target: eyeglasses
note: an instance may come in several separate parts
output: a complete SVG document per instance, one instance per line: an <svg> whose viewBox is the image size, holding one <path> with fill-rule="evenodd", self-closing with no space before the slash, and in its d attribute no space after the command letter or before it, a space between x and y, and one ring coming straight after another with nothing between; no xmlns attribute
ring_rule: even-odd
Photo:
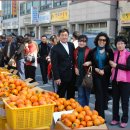
<svg viewBox="0 0 130 130"><path fill-rule="evenodd" d="M86 42L86 40L80 40L77 42Z"/></svg>
<svg viewBox="0 0 130 130"><path fill-rule="evenodd" d="M106 39L98 39L98 41L101 41L106 42Z"/></svg>

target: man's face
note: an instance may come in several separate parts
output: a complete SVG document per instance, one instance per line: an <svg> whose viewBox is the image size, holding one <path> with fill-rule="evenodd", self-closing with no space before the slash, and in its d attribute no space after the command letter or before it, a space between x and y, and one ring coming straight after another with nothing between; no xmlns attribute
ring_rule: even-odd
<svg viewBox="0 0 130 130"><path fill-rule="evenodd" d="M14 39L10 36L7 37L7 42L9 42L9 43Z"/></svg>
<svg viewBox="0 0 130 130"><path fill-rule="evenodd" d="M43 43L47 43L47 38L46 37L42 37L41 40Z"/></svg>
<svg viewBox="0 0 130 130"><path fill-rule="evenodd" d="M61 34L60 32L59 39L62 43L64 43L68 42L68 38L69 36L67 32L62 32Z"/></svg>

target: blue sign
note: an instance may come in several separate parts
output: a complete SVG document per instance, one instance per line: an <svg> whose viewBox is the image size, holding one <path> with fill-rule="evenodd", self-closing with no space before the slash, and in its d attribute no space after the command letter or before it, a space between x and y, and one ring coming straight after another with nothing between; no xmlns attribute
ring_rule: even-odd
<svg viewBox="0 0 130 130"><path fill-rule="evenodd" d="M39 21L39 12L37 7L31 7L31 24L37 24Z"/></svg>

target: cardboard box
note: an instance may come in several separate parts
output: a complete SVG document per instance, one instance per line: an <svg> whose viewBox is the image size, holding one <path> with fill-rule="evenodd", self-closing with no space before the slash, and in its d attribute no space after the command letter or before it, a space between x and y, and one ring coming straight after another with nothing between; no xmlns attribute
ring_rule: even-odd
<svg viewBox="0 0 130 130"><path fill-rule="evenodd" d="M41 128L29 129L16 129L19 130L50 130L49 126L48 128ZM11 129L8 124L5 124L5 130L13 130L15 129Z"/></svg>
<svg viewBox="0 0 130 130"><path fill-rule="evenodd" d="M78 129L73 129L76 130L108 130L107 126L105 125L107 124L105 124L98 126L86 127ZM55 129L53 130L70 130L72 129L64 125L61 121L57 121L56 126L55 124Z"/></svg>

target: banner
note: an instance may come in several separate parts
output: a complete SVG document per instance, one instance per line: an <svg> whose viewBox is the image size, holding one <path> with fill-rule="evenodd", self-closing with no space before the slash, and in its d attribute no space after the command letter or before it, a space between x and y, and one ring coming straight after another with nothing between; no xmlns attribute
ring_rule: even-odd
<svg viewBox="0 0 130 130"><path fill-rule="evenodd" d="M51 22L53 22L64 21L69 20L69 14L67 10L62 10L64 11L52 12L51 15Z"/></svg>
<svg viewBox="0 0 130 130"><path fill-rule="evenodd" d="M130 23L130 13L125 13L121 15L121 22L124 23Z"/></svg>
<svg viewBox="0 0 130 130"><path fill-rule="evenodd" d="M31 7L31 24L37 24L39 21L39 12L37 7Z"/></svg>
<svg viewBox="0 0 130 130"><path fill-rule="evenodd" d="M17 15L17 0L12 0L12 15L15 16Z"/></svg>
<svg viewBox="0 0 130 130"><path fill-rule="evenodd" d="M50 12L44 12L41 14L39 14L39 23L50 23Z"/></svg>

